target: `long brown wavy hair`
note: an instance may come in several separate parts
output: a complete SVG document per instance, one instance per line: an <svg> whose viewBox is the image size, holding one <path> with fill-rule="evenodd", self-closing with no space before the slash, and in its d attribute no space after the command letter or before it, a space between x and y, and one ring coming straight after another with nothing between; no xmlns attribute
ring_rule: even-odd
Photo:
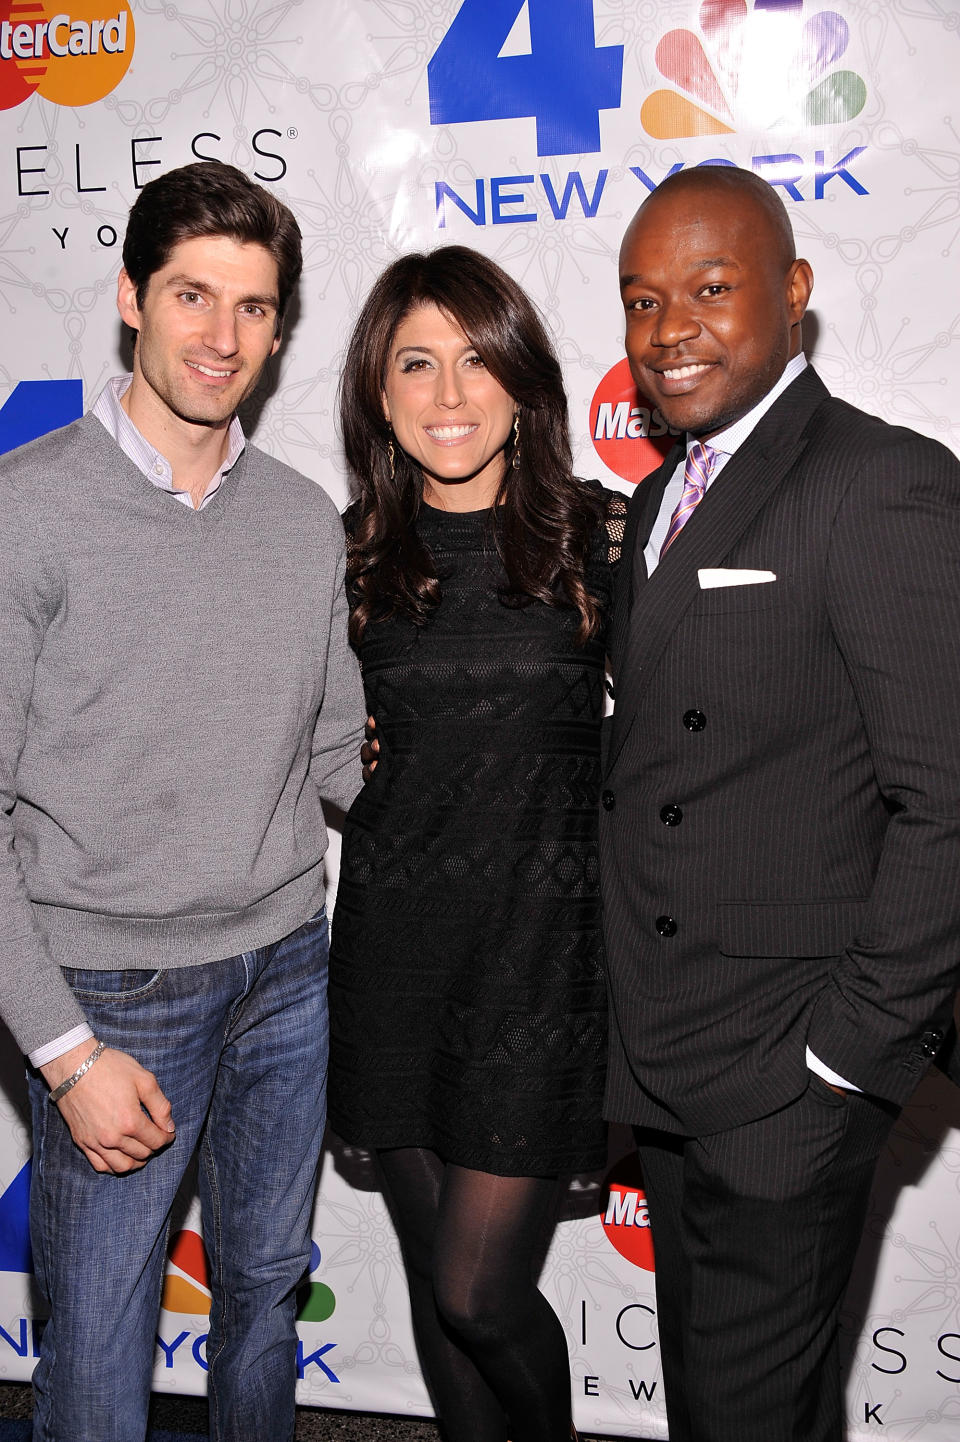
<svg viewBox="0 0 960 1442"><path fill-rule="evenodd" d="M416 534L415 523L423 499L423 476L419 466L396 445L392 475L388 447L394 436L384 415L383 394L391 348L400 323L416 307L432 303L459 326L494 378L520 407L519 467L514 467L513 437L505 445L506 470L495 500L499 522L495 533L507 580L499 595L506 605L523 606L537 600L552 606L571 606L580 613L578 640L583 642L599 627L599 607L585 587L585 567L591 535L603 515L601 497L573 477L566 401L560 366L542 321L521 287L490 259L467 247L448 246L399 258L377 280L359 316L349 344L340 387L340 415L345 454L358 486L358 498L349 516L348 584L352 592L351 639L358 644L370 622L400 614L422 626L440 599L440 583L431 554Z"/></svg>

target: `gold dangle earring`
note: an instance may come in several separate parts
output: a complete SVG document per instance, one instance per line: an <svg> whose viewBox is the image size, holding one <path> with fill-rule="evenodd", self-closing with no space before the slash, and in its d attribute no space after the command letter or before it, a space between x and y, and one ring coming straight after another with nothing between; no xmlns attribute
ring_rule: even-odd
<svg viewBox="0 0 960 1442"><path fill-rule="evenodd" d="M513 429L513 448L512 467L515 471L520 469L520 414L519 409L515 414Z"/></svg>
<svg viewBox="0 0 960 1442"><path fill-rule="evenodd" d="M388 451L389 470L391 482L395 479L395 450L392 438L388 442L387 453Z"/></svg>

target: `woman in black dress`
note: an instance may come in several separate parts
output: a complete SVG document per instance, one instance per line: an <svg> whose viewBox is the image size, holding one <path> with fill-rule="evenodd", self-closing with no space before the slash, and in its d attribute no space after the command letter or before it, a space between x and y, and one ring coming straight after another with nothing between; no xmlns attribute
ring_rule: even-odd
<svg viewBox="0 0 960 1442"><path fill-rule="evenodd" d="M570 1379L564 1330L537 1287L536 1265L552 1222L561 1177L604 1164L605 1139L601 1116L606 1021L597 879L597 804L612 552L623 531L624 498L573 478L562 375L543 326L523 291L494 263L465 247L447 247L396 261L377 282L351 338L341 389L342 435L360 496L346 516L351 627L379 740L379 765L346 820L330 965L331 1047L329 1117L341 1137L377 1152L404 1255L419 1353L439 1418L451 1442L562 1442L571 1436Z"/></svg>

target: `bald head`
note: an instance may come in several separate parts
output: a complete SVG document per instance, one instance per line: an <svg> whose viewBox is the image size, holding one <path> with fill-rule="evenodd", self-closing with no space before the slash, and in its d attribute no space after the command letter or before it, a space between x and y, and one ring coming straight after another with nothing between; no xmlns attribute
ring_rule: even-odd
<svg viewBox="0 0 960 1442"><path fill-rule="evenodd" d="M711 165L682 170L666 178L648 198L640 209L661 203L675 195L687 195L700 198L703 206L709 206L713 198L727 198L742 207L745 213L753 212L764 228L765 238L776 258L777 265L785 272L796 259L795 240L789 216L781 198L772 186L752 171L730 166Z"/></svg>
<svg viewBox="0 0 960 1442"><path fill-rule="evenodd" d="M750 172L726 166L683 170L665 180L642 205L627 228L620 254L620 286L626 313L626 349L637 384L673 426L705 438L717 433L751 410L778 381L788 360L801 352L800 325L813 282L808 262L797 259L791 226L784 205L769 184Z"/></svg>

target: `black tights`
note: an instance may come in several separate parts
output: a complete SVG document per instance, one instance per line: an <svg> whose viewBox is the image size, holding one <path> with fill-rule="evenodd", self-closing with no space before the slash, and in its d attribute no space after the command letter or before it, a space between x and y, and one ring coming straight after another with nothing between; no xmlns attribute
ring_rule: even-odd
<svg viewBox="0 0 960 1442"><path fill-rule="evenodd" d="M569 1442L571 1431L570 1381L566 1341L560 1322L536 1285L533 1260L544 1251L544 1229L551 1224L558 1185L555 1179L498 1176L445 1163L428 1149L402 1148L378 1153L407 1271L415 1333L422 1365L447 1442L546 1442Z"/></svg>

